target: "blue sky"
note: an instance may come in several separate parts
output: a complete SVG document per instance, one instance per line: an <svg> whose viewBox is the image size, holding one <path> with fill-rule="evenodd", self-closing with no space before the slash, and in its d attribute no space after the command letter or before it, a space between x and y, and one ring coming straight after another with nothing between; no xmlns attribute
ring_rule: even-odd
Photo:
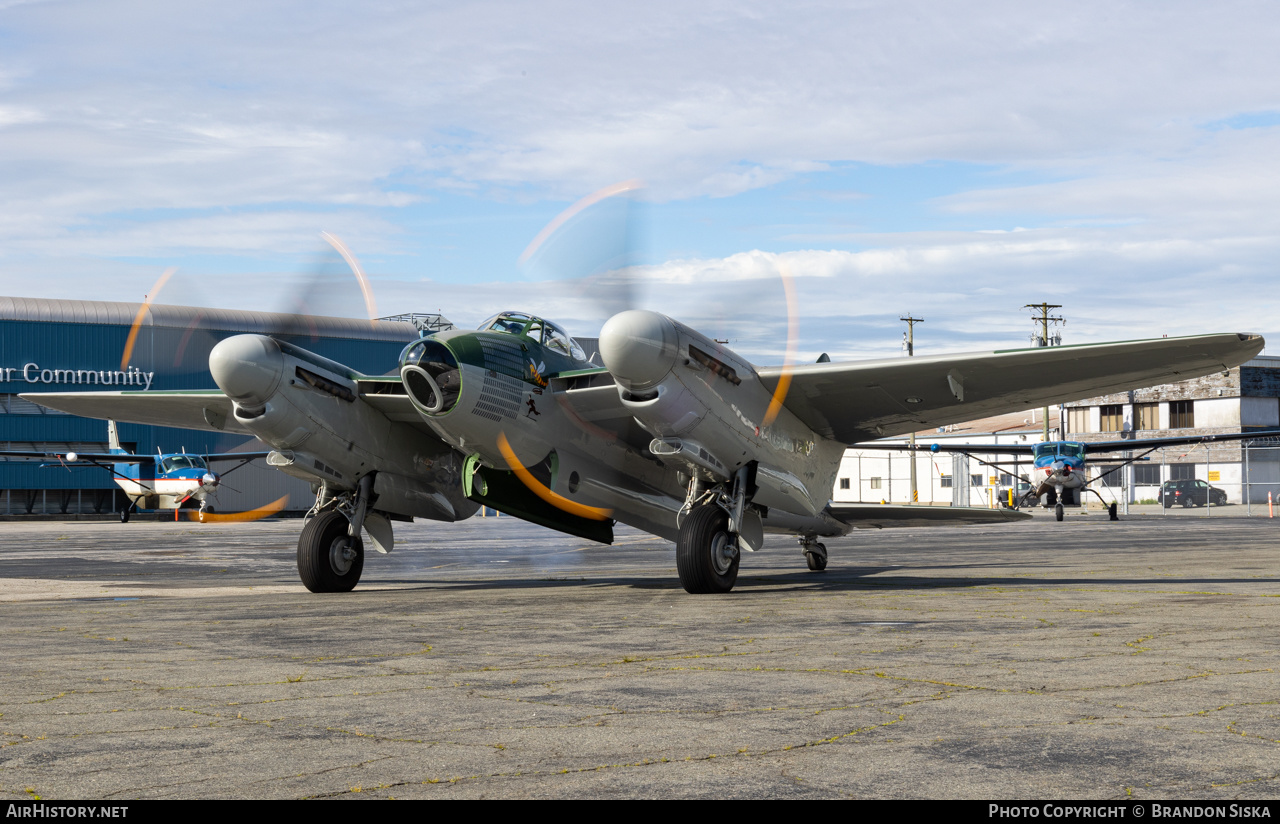
<svg viewBox="0 0 1280 824"><path fill-rule="evenodd" d="M324 252L321 230L342 236L373 279L382 312L439 311L468 325L503 307L526 307L560 319L581 335L595 334L605 311L560 283L532 280L515 259L543 226L578 198L622 179L646 181L634 248L645 286L637 300L730 339L763 362L780 357L784 323L779 272L788 271L798 288L802 356L881 357L899 354L904 311L927 318L917 329L918 352L1004 347L1025 341L1031 327L1026 303L1063 303L1068 342L1216 331L1257 331L1280 340L1273 290L1280 205L1280 13L1271 4L937 3L610 3L335 4L0 1L0 275L6 295L138 300L169 266L179 270L167 297L238 308L281 309Z"/></svg>

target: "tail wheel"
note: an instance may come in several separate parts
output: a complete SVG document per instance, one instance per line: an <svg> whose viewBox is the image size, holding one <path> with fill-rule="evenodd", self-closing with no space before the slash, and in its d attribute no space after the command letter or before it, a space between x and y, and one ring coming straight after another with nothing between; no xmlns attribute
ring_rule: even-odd
<svg viewBox="0 0 1280 824"><path fill-rule="evenodd" d="M677 568L682 586L687 592L696 594L729 592L735 584L739 566L740 556L735 536L728 532L728 515L719 506L708 504L693 510L682 523L677 540Z"/></svg>
<svg viewBox="0 0 1280 824"><path fill-rule="evenodd" d="M360 536L348 536L349 521L339 511L329 510L308 521L300 535L297 552L297 565L302 582L311 592L347 592L353 589L359 581L363 567L363 544Z"/></svg>
<svg viewBox="0 0 1280 824"><path fill-rule="evenodd" d="M1055 517L1058 522L1062 521L1064 517L1064 509L1063 504L1059 503L1055 507Z"/></svg>

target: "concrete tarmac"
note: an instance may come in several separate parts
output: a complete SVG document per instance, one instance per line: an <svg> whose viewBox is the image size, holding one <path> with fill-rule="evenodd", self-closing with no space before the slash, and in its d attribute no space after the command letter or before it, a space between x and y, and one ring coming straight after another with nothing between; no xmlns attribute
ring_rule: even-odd
<svg viewBox="0 0 1280 824"><path fill-rule="evenodd" d="M692 597L679 587L672 544L621 528L615 547L594 545L506 518L398 525L396 551L386 558L370 552L361 585L350 595L312 595L299 585L293 561L299 521L228 525L152 523L0 523L0 796L11 799L399 797L403 798L1133 798L1264 799L1280 796L1280 644L1280 520L1217 516L1208 518L1137 515L1111 524L1098 512L1004 526L864 531L830 542L828 571L810 574L793 541L776 538L745 560L734 593Z"/></svg>

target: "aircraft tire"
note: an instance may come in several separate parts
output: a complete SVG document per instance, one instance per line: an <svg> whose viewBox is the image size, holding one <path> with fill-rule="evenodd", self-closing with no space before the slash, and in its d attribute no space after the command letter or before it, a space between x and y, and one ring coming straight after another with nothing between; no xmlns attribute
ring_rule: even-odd
<svg viewBox="0 0 1280 824"><path fill-rule="evenodd" d="M815 547L819 550L815 552L805 552L808 569L815 572L820 572L825 570L827 565L828 559L826 548L824 544L818 543Z"/></svg>
<svg viewBox="0 0 1280 824"><path fill-rule="evenodd" d="M347 537L348 519L338 511L329 510L310 520L304 527L299 539L297 554L297 564L301 580L308 590L317 593L351 591L358 583L363 567L363 542L359 536ZM352 558L344 558L344 552L348 545L355 552Z"/></svg>
<svg viewBox="0 0 1280 824"><path fill-rule="evenodd" d="M1055 517L1058 522L1062 521L1064 517L1064 509L1063 504L1059 503L1055 507Z"/></svg>
<svg viewBox="0 0 1280 824"><path fill-rule="evenodd" d="M125 508L120 511L120 519L121 523L128 523L130 518L130 512L128 507Z"/></svg>
<svg viewBox="0 0 1280 824"><path fill-rule="evenodd" d="M681 583L686 591L693 594L728 593L735 585L741 553L732 546L736 539L727 529L729 516L719 506L708 504L694 509L681 524L677 542L677 569Z"/></svg>
<svg viewBox="0 0 1280 824"><path fill-rule="evenodd" d="M1117 508L1117 504L1113 502L1108 508L1109 520L1114 521L1118 521Z"/></svg>

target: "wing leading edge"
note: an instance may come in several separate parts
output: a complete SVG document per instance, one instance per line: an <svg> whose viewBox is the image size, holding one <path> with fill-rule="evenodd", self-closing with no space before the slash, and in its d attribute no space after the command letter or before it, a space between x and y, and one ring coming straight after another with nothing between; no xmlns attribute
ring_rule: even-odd
<svg viewBox="0 0 1280 824"><path fill-rule="evenodd" d="M858 362L809 364L792 367L768 367L757 370L764 384L774 390L785 373L792 377L784 405L819 434L847 444L906 433L1011 411L1196 377L1237 366L1258 354L1266 343L1260 335L1230 333L1173 338Z"/></svg>

